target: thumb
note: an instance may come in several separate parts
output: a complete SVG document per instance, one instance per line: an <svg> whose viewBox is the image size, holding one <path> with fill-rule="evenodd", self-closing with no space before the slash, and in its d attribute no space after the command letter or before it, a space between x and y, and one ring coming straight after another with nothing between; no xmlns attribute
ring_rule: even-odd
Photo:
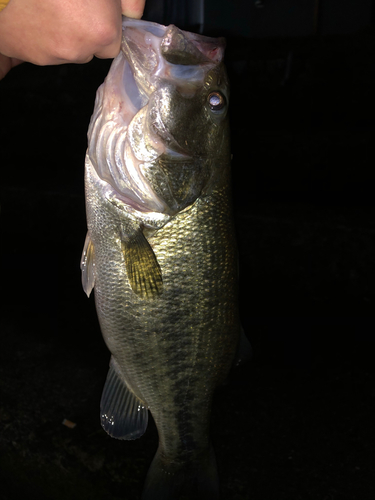
<svg viewBox="0 0 375 500"><path fill-rule="evenodd" d="M142 17L145 5L145 0L121 0L122 14L125 16L133 18L139 19Z"/></svg>

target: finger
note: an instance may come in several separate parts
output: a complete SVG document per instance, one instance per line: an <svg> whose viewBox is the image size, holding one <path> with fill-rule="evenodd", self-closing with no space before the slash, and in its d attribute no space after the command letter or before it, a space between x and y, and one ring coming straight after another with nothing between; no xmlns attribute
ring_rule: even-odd
<svg viewBox="0 0 375 500"><path fill-rule="evenodd" d="M94 55L99 58L113 58L117 56L120 50L121 45L122 33L122 21L121 17L120 4L118 4L119 9L117 14L106 27L105 25L100 29L96 28L94 33L97 41L99 42L96 48L95 47Z"/></svg>
<svg viewBox="0 0 375 500"><path fill-rule="evenodd" d="M1 54L0 55L0 80L8 73L12 66L11 65L11 59Z"/></svg>
<svg viewBox="0 0 375 500"><path fill-rule="evenodd" d="M145 0L121 0L122 14L125 16L133 18L139 19L142 17L145 5Z"/></svg>
<svg viewBox="0 0 375 500"><path fill-rule="evenodd" d="M14 67L24 62L24 61L21 60L16 58L11 58L11 63L12 67Z"/></svg>
<svg viewBox="0 0 375 500"><path fill-rule="evenodd" d="M10 58L0 53L0 81L10 70L10 69L24 62L20 60L15 58Z"/></svg>

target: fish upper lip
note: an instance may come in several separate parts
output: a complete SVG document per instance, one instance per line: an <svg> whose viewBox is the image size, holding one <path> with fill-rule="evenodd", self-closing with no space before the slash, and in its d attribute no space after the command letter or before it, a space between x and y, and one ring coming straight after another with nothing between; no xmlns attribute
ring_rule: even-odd
<svg viewBox="0 0 375 500"><path fill-rule="evenodd" d="M122 27L123 31L121 49L132 69L140 92L149 97L161 80L165 79L173 81L180 87L185 87L188 93L194 92L194 87L199 88L203 84L206 72L210 67L214 67L222 61L224 53L225 43L225 38L212 38L180 30L173 25L167 26L135 19L123 18Z"/></svg>
<svg viewBox="0 0 375 500"><path fill-rule="evenodd" d="M153 22L130 18L123 16L122 25L123 32L127 26L128 27L140 28L151 33L156 36L161 38L166 34L169 29L174 27L174 25L166 26ZM191 32L187 32L182 30L178 30L181 32L191 41L196 44L213 44L219 47L224 50L226 45L225 38L221 37L211 37ZM221 54L217 57L222 57L223 54ZM216 60L217 63L221 61Z"/></svg>

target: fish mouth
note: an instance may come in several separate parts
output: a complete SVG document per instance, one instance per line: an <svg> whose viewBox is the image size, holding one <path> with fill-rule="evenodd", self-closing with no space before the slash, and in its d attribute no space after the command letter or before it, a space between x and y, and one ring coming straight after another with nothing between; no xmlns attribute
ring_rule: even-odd
<svg viewBox="0 0 375 500"><path fill-rule="evenodd" d="M122 38L121 50L128 63L124 73L124 87L136 113L148 103L151 96L164 84L173 85L182 96L190 98L194 96L204 83L207 72L223 60L225 45L225 38L212 38L180 30L174 25L167 26L140 20L130 19L124 17L122 27L123 31ZM191 153L176 141L159 121L159 138L166 142L163 153L176 157L190 157ZM159 140L155 136L156 144Z"/></svg>
<svg viewBox="0 0 375 500"><path fill-rule="evenodd" d="M149 97L161 80L169 80L188 93L202 85L206 73L209 68L217 65L223 60L225 45L225 38L212 38L180 30L175 25L165 26L140 20L130 19L124 17L122 25L123 32L121 49L131 66L138 89L143 96Z"/></svg>

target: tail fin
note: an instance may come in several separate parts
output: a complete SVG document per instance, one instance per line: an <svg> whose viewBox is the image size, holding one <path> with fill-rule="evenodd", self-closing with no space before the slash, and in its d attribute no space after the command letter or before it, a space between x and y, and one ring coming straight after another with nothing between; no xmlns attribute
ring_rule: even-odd
<svg viewBox="0 0 375 500"><path fill-rule="evenodd" d="M184 463L177 465L174 463L167 464L161 460L160 447L155 456L148 472L142 496L142 500L219 500L220 497L218 476L214 452L212 446L208 454L202 459L193 463Z"/></svg>

